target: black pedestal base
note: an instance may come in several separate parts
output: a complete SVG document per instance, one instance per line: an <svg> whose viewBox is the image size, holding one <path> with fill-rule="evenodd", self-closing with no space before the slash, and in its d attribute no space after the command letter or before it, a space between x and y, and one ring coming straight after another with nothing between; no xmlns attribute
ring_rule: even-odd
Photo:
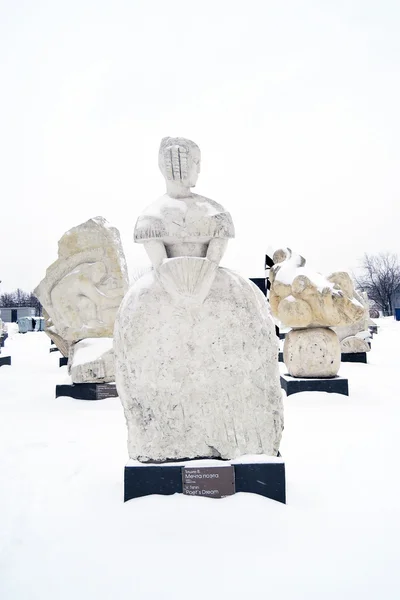
<svg viewBox="0 0 400 600"><path fill-rule="evenodd" d="M348 379L337 376L332 378L320 379L316 378L312 379L294 378L287 374L285 374L280 376L281 386L288 396L296 393L314 391L334 393L342 394L347 396L349 395L348 386Z"/></svg>
<svg viewBox="0 0 400 600"><path fill-rule="evenodd" d="M59 367L66 366L68 363L68 357L65 357L63 356L59 358Z"/></svg>
<svg viewBox="0 0 400 600"><path fill-rule="evenodd" d="M278 362L279 362L283 363L284 362L283 357L283 352L280 351L278 357Z"/></svg>
<svg viewBox="0 0 400 600"><path fill-rule="evenodd" d="M60 350L55 346L51 346L49 350L50 353L55 352Z"/></svg>
<svg viewBox="0 0 400 600"><path fill-rule="evenodd" d="M0 367L3 366L7 365L11 366L11 356L0 356Z"/></svg>
<svg viewBox="0 0 400 600"><path fill-rule="evenodd" d="M342 353L341 356L341 361L344 362L351 362L362 363L367 364L367 353L365 352L359 352L355 353Z"/></svg>
<svg viewBox="0 0 400 600"><path fill-rule="evenodd" d="M56 397L65 396L76 399L89 400L99 400L111 397L115 397L118 395L115 384L111 383L104 383L100 384L96 383L84 383L80 384L74 384L56 385Z"/></svg>
<svg viewBox="0 0 400 600"><path fill-rule="evenodd" d="M184 463L165 463L161 465L151 464L126 465L124 479L124 502L131 499L154 494L167 495L183 492L182 473L183 466L190 466L191 461ZM245 492L257 494L286 504L285 465L282 460L275 459L275 462L245 463L236 463L232 461L227 461L234 466L235 480L235 492Z"/></svg>

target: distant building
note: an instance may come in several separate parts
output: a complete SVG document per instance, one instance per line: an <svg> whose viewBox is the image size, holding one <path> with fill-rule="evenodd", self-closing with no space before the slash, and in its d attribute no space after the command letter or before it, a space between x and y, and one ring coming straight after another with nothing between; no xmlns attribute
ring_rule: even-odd
<svg viewBox="0 0 400 600"><path fill-rule="evenodd" d="M26 317L34 317L36 312L35 308L31 307L0 307L0 317L3 322L15 323L19 318Z"/></svg>

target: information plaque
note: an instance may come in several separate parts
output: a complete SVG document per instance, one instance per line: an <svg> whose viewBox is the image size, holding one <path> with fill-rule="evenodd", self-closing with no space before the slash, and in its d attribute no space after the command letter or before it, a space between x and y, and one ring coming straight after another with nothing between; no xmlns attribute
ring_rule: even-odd
<svg viewBox="0 0 400 600"><path fill-rule="evenodd" d="M221 498L235 494L235 474L233 465L209 467L205 466L195 467L186 466L182 468L182 472L183 494L195 496L199 496L215 498Z"/></svg>
<svg viewBox="0 0 400 600"><path fill-rule="evenodd" d="M104 383L106 384L96 384L96 396L97 400L99 400L111 397L115 397L119 394L117 392L116 385L114 384L110 384Z"/></svg>

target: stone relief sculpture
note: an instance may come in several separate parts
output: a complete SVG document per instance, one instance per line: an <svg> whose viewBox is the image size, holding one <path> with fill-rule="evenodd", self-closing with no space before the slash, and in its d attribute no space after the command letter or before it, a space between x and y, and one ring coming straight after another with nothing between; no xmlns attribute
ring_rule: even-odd
<svg viewBox="0 0 400 600"><path fill-rule="evenodd" d="M74 383L102 382L114 381L112 339L115 316L128 285L128 279L125 259L118 230L110 226L104 218L96 217L66 232L59 241L58 253L59 257L47 270L46 276L35 290L36 295L43 305L47 332L64 356L68 356L68 368ZM86 340L95 340L90 343Z"/></svg>
<svg viewBox="0 0 400 600"><path fill-rule="evenodd" d="M283 426L283 412L277 360L278 348L273 322L264 296L252 282L219 265L229 239L234 238L234 226L230 215L220 204L192 192L200 170L200 150L194 142L183 138L163 138L159 153L159 166L166 182L167 193L147 208L137 220L134 235L135 242L143 244L154 269L138 279L123 300L116 320L114 338L117 389L125 411L128 429L129 457L145 462L175 461L190 458L233 458L247 454L277 455Z"/></svg>
<svg viewBox="0 0 400 600"><path fill-rule="evenodd" d="M341 359L341 349L338 335L330 328L348 326L360 320L364 314L364 307L354 296L354 288L350 276L344 272L336 272L326 278L305 268L305 259L287 248L276 251L273 258L275 264L271 269L270 278L271 282L270 303L272 312L285 326L293 328L285 337L283 353L284 361L290 375L294 377L317 378L334 377L339 370Z"/></svg>

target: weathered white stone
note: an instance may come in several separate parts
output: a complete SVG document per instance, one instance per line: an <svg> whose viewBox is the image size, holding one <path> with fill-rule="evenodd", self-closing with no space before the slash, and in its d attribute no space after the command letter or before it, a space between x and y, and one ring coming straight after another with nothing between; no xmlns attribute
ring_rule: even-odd
<svg viewBox="0 0 400 600"><path fill-rule="evenodd" d="M340 342L341 350L342 353L350 353L369 352L370 350L369 344L366 340L356 336L348 336Z"/></svg>
<svg viewBox="0 0 400 600"><path fill-rule="evenodd" d="M51 319L45 309L46 308L42 308L42 313L45 320L45 332L61 353L64 357L68 357L69 353L70 346L71 344L62 338L56 331Z"/></svg>
<svg viewBox="0 0 400 600"><path fill-rule="evenodd" d="M73 383L106 383L113 382L115 378L113 343L113 338L87 338L74 344L70 348L68 363L68 371L71 376Z"/></svg>
<svg viewBox="0 0 400 600"><path fill-rule="evenodd" d="M337 333L343 353L368 352L370 351L370 347L367 341L359 343L353 339L356 336L362 340L370 340L369 327L372 322L369 316L369 305L368 296L362 292L360 293L354 290L354 297L364 308L362 317L353 323L338 327L332 329ZM349 342L345 343L348 338Z"/></svg>
<svg viewBox="0 0 400 600"><path fill-rule="evenodd" d="M289 248L275 252L274 257L275 263L270 272L271 289L270 294L271 311L285 326L294 327L324 327L340 326L350 324L363 317L364 311L362 304L355 298L353 284L348 273L342 272L335 273L326 278L322 275L312 271L305 267L305 259L299 255L293 254Z"/></svg>
<svg viewBox="0 0 400 600"><path fill-rule="evenodd" d="M339 369L341 360L341 353L340 344L337 336L330 328L315 328L292 330L286 335L285 340L283 353L284 361L289 373L293 377L316 378L327 378L334 377L337 373Z"/></svg>
<svg viewBox="0 0 400 600"><path fill-rule="evenodd" d="M200 457L220 457L228 459L248 454L277 455L283 426L283 411L277 359L278 345L271 316L264 296L252 282L227 269L218 267L229 239L235 235L232 219L222 206L189 190L196 184L200 162L200 150L193 142L180 138L165 138L161 143L159 164L167 184L167 194L145 210L138 220L135 229L135 241L143 243L153 265L154 269L136 281L123 300L116 320L114 342L116 361L116 382L127 420L129 456L133 459L155 462Z"/></svg>
<svg viewBox="0 0 400 600"><path fill-rule="evenodd" d="M115 380L114 357L112 347L112 336L116 313L128 286L128 279L125 259L118 230L110 226L104 218L96 217L68 231L59 241L59 259L47 269L46 276L34 291L44 307L43 313L46 320L46 332L64 356L68 356L68 367L73 383L111 382Z"/></svg>
<svg viewBox="0 0 400 600"><path fill-rule="evenodd" d="M110 226L104 218L96 217L68 231L59 241L58 259L47 269L46 276L35 290L35 294L43 305L51 322L51 332L70 344L85 338L112 336L116 312L128 286L127 268L118 230Z"/></svg>
<svg viewBox="0 0 400 600"><path fill-rule="evenodd" d="M332 327L348 327L364 318L365 309L361 300L356 298L353 283L348 273L336 272L326 278L322 275L311 271L305 267L305 259L287 248L276 251L273 258L275 264L270 271L271 288L270 293L270 302L272 313L286 326L294 328L285 338L284 349L284 362L292 377L331 377L337 374L340 364L340 342L335 332L327 328Z"/></svg>

